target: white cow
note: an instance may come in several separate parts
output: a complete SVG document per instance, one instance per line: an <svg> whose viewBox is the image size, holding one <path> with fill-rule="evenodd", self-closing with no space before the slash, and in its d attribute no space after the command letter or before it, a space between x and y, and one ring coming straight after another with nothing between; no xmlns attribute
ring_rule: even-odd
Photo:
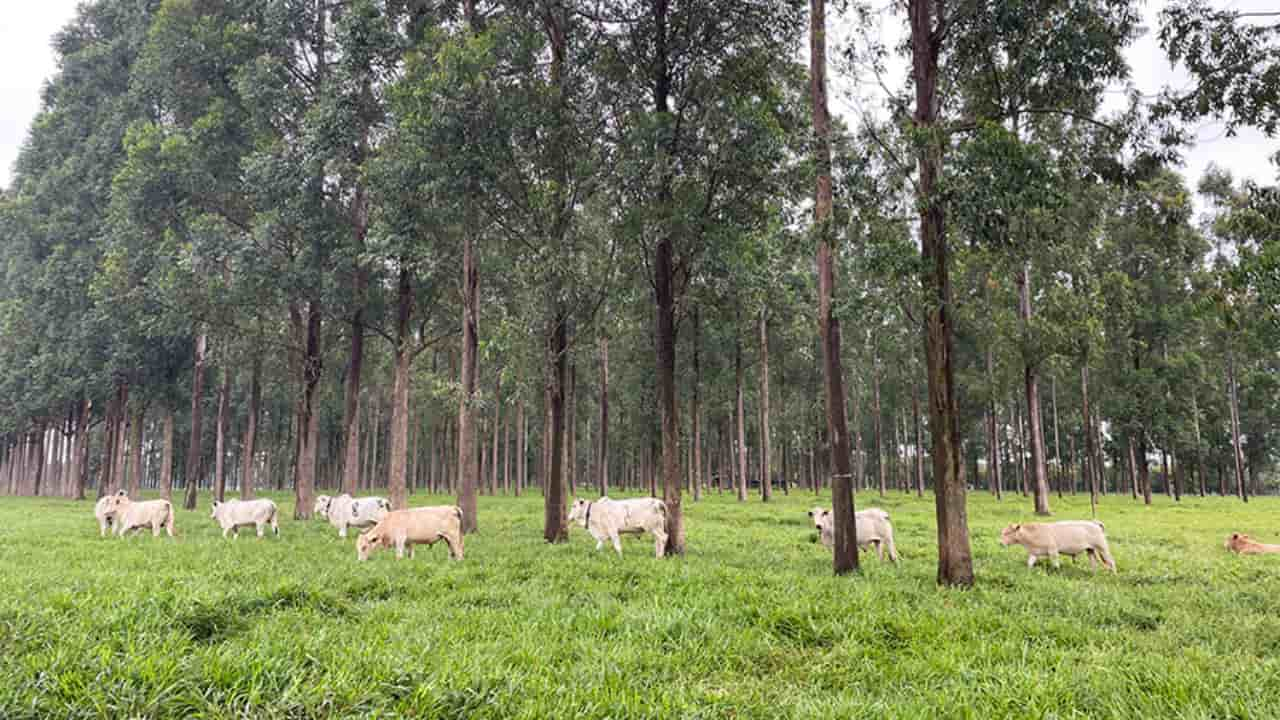
<svg viewBox="0 0 1280 720"><path fill-rule="evenodd" d="M112 527L116 517L113 499L114 495L105 495L95 503L94 513L100 528L100 537L105 537L107 533L113 529ZM124 496L128 495L124 489L117 491L116 495Z"/></svg>
<svg viewBox="0 0 1280 720"><path fill-rule="evenodd" d="M331 525L337 528L340 537L347 537L347 527L362 528L372 526L382 519L391 509L389 501L382 497L374 496L355 498L345 493L335 497L321 496L317 499L315 513L328 519Z"/></svg>
<svg viewBox="0 0 1280 720"><path fill-rule="evenodd" d="M893 532L888 513L881 508L870 507L855 513L855 522L856 542L861 549L869 545L874 545L879 559L884 562L886 549L891 562L899 563L899 558L894 541ZM821 543L830 550L834 544L834 516L831 510L815 507L808 512L820 534Z"/></svg>
<svg viewBox="0 0 1280 720"><path fill-rule="evenodd" d="M414 545L419 544L431 545L440 540L445 541L451 557L458 561L463 559L463 537L461 529L462 510L457 506L432 506L413 508L389 512L370 530L359 535L356 542L358 561L366 561L374 549L395 547L397 559L403 559L406 547L411 560L414 555Z"/></svg>
<svg viewBox="0 0 1280 720"><path fill-rule="evenodd" d="M259 499L244 501L233 499L226 502L213 502L211 516L222 529L224 539L230 531L237 539L239 527L255 526L259 538L263 537L265 527L269 524L275 534L279 535L277 505L269 499Z"/></svg>
<svg viewBox="0 0 1280 720"><path fill-rule="evenodd" d="M1027 566L1031 569L1039 558L1049 558L1055 568L1060 566L1059 555L1074 556L1083 552L1089 555L1091 568L1095 570L1098 558L1114 573L1116 565L1110 553L1103 524L1096 521L1062 521L1051 523L1023 523L1009 525L1002 531L1000 541L1002 545L1021 544L1028 550Z"/></svg>
<svg viewBox="0 0 1280 720"><path fill-rule="evenodd" d="M666 507L664 502L655 498L643 498L614 500L605 496L594 502L579 498L574 501L568 517L569 523L578 522L597 540L596 550L601 550L606 539L610 541L618 554L623 554L619 534L642 534L649 531L654 537L655 557L664 557L666 540Z"/></svg>
<svg viewBox="0 0 1280 720"><path fill-rule="evenodd" d="M110 505L115 515L115 534L122 537L129 531L150 526L154 536L159 536L161 527L165 528L170 537L174 537L174 514L172 505L168 500L132 501L125 493L118 493L111 497Z"/></svg>

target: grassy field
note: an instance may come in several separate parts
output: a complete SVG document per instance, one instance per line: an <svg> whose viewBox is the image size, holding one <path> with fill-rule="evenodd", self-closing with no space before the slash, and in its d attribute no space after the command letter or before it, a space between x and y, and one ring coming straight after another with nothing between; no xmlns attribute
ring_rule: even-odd
<svg viewBox="0 0 1280 720"><path fill-rule="evenodd" d="M890 511L904 564L892 568L865 554L861 576L837 579L804 514L814 496L794 493L771 504L738 504L727 495L688 505L688 556L655 561L649 540L624 540L625 557L596 552L586 532L576 527L568 544L548 547L540 538L541 497L481 499L481 534L468 538L464 563L449 563L442 544L399 563L386 551L358 565L351 539L340 541L326 524L284 521L280 539L222 541L203 497L200 512L178 513L178 538L99 539L90 502L5 497L0 507L0 718L153 717L716 718L1280 718L1280 557L1240 558L1225 553L1222 540L1234 529L1273 543L1280 534L1280 500L1190 500L1144 508L1124 498L1106 498L1100 510L1120 572L1091 574L1085 559L1056 571L1026 570L1024 550L996 542L1004 523L1030 519L1028 499L972 496L969 516L979 585L969 592L936 589L932 498L858 496L859 506L879 505ZM1088 517L1088 498L1054 500L1058 519ZM417 496L415 505L451 501ZM286 517L292 504L277 496Z"/></svg>

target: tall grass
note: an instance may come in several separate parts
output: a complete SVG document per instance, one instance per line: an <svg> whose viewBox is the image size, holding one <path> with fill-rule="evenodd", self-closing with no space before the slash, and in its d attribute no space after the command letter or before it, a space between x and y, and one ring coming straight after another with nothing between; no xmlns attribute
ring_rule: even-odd
<svg viewBox="0 0 1280 720"><path fill-rule="evenodd" d="M835 578L805 514L815 497L795 492L768 505L717 496L688 503L688 556L656 561L649 538L624 540L625 557L594 551L594 542L576 526L567 545L548 546L540 538L541 497L481 498L481 533L467 538L466 561L451 563L443 546L420 550L416 559L397 562L387 551L357 564L353 544L322 523L282 522L280 538L222 540L204 497L199 512L178 512L178 538L98 539L91 502L3 498L0 509L0 718L161 717L696 718L1278 718L1280 710L1280 557L1231 557L1221 545L1229 531L1246 531L1265 541L1279 537L1280 500L1188 500L1143 508L1124 498L1106 498L1100 512L1121 572L1092 574L1085 560L1057 571L1027 570L1023 549L998 545L998 530L1008 522L1031 519L1029 499L971 496L970 521L978 584L971 592L936 588L932 498L860 494L857 504L889 510L904 563L894 568L864 553L859 577ZM1059 519L1088 517L1088 500L1053 499ZM291 499L277 495L284 518L292 514ZM415 505L452 502L417 495Z"/></svg>

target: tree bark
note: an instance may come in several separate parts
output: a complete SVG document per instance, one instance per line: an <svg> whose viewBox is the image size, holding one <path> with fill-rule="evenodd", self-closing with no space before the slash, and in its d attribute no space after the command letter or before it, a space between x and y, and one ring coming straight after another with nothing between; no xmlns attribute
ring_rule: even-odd
<svg viewBox="0 0 1280 720"><path fill-rule="evenodd" d="M201 329L195 341L191 402L191 433L185 469L186 489L184 503L184 509L194 510L197 504L201 459L203 380L207 343L207 334Z"/></svg>
<svg viewBox="0 0 1280 720"><path fill-rule="evenodd" d="M75 422L75 440L73 444L73 454L70 481L71 486L70 495L74 500L85 500L85 484L90 435L88 427L92 409L92 402L88 399L84 399L78 403Z"/></svg>
<svg viewBox="0 0 1280 720"><path fill-rule="evenodd" d="M142 458L143 429L145 418L145 405L140 401L134 411L129 442L129 468L128 491L130 497L138 497L141 490L143 477Z"/></svg>
<svg viewBox="0 0 1280 720"><path fill-rule="evenodd" d="M160 487L162 498L172 501L172 486L173 478L172 474L175 445L175 415L173 407L169 404L165 403L162 410L163 414L162 422L163 444L160 473Z"/></svg>
<svg viewBox="0 0 1280 720"><path fill-rule="evenodd" d="M857 571L858 564L850 456L840 351L840 325L833 309L835 286L833 247L835 238L831 168L831 124L828 111L826 81L826 39L825 0L810 0L810 78L815 140L814 149L817 172L815 195L815 222L817 233L818 321L823 350L827 423L831 433L832 496L834 528L833 569L836 575Z"/></svg>
<svg viewBox="0 0 1280 720"><path fill-rule="evenodd" d="M1233 461L1236 483L1237 496L1244 502L1248 502L1248 493L1246 487L1244 475L1244 461L1241 443L1238 395L1235 374L1234 353L1228 345L1227 352L1227 379L1231 438Z"/></svg>
<svg viewBox="0 0 1280 720"><path fill-rule="evenodd" d="M1082 361L1081 372L1081 385L1083 418L1085 441L1085 453L1087 460L1091 501L1091 508L1095 517L1099 491L1100 468L1094 467L1095 461L1093 427L1090 410L1089 387L1089 373L1087 355Z"/></svg>
<svg viewBox="0 0 1280 720"><path fill-rule="evenodd" d="M692 459L693 495L695 503L701 499L703 478L702 473L702 447L700 393L701 368L700 359L700 311L695 307L692 312L692 366L693 374L690 419L692 427Z"/></svg>
<svg viewBox="0 0 1280 720"><path fill-rule="evenodd" d="M873 347L872 375L873 393L873 426L874 438L876 446L875 453L878 475L878 485L880 497L884 497L887 490L887 470L885 461L882 420L882 411L880 389L880 377L878 347Z"/></svg>
<svg viewBox="0 0 1280 720"><path fill-rule="evenodd" d="M295 504L294 519L310 519L313 511L318 437L318 422L317 391L322 369L321 336L321 316L318 301L312 300L307 303L305 330L296 335L305 338L305 349L301 358L300 399L298 404L297 423L298 439L294 478ZM301 325L301 316L296 321Z"/></svg>
<svg viewBox="0 0 1280 720"><path fill-rule="evenodd" d="M544 540L551 543L565 542L568 538L568 530L566 506L566 490L563 472L563 462L565 458L564 437L564 408L566 379L567 321L558 305L552 312L548 322L546 370L546 379L550 421L544 441L547 445L548 470L544 479Z"/></svg>
<svg viewBox="0 0 1280 720"><path fill-rule="evenodd" d="M1043 517L1050 515L1049 498L1050 491L1047 478L1046 461L1038 384L1039 369L1036 363L1024 360L1024 386L1027 404L1027 416L1030 453L1034 513ZM1019 311L1024 334L1029 331L1032 314L1030 295L1030 263L1025 261L1018 276Z"/></svg>
<svg viewBox="0 0 1280 720"><path fill-rule="evenodd" d="M735 327L735 389L737 421L737 499L741 502L746 500L748 490L747 469L746 431L745 427L744 376L741 341L738 335L739 330Z"/></svg>
<svg viewBox="0 0 1280 720"><path fill-rule="evenodd" d="M394 352L394 378L392 394L392 407L388 486L389 499L393 510L405 509L407 504L408 436L410 417L410 400L411 370L414 351L414 338L411 324L414 308L412 273L402 258L398 280L396 346Z"/></svg>
<svg viewBox="0 0 1280 720"><path fill-rule="evenodd" d="M258 419L260 414L262 358L260 352L255 352L252 362L250 385L248 416L242 444L242 459L240 489L241 499L248 500L254 498L254 477ZM171 424L172 419L167 417L166 421Z"/></svg>
<svg viewBox="0 0 1280 720"><path fill-rule="evenodd" d="M759 314L760 368L759 372L760 384L760 406L761 418L760 441L762 502L769 502L772 497L771 458L769 359L768 326L767 311L762 309Z"/></svg>
<svg viewBox="0 0 1280 720"><path fill-rule="evenodd" d="M493 422L491 448L491 459L489 463L490 475L488 479L490 495L496 495L499 483L499 441L500 437L502 396L501 395L501 371L495 373L495 388Z"/></svg>
<svg viewBox="0 0 1280 720"><path fill-rule="evenodd" d="M936 517L939 551L937 581L942 585L971 586L974 579L968 532L965 490L959 454L959 414L956 400L953 358L952 303L944 209L937 187L942 170L945 142L937 122L938 107L939 56L944 36L935 26L934 13L940 6L938 0L908 0L916 105L913 121L923 137L918 149L918 200L922 254L922 284L927 309L924 324L924 341L928 372L929 401L934 471Z"/></svg>
<svg viewBox="0 0 1280 720"><path fill-rule="evenodd" d="M229 361L227 367L223 368L223 376L219 391L216 423L214 491L215 499L219 502L225 501L226 469L225 457L227 450L227 438L229 406L232 387L232 374Z"/></svg>
<svg viewBox="0 0 1280 720"><path fill-rule="evenodd" d="M600 339L600 408L599 431L599 465L600 469L599 484L599 491L601 496L608 495L609 485L609 369L608 338L603 336Z"/></svg>
<svg viewBox="0 0 1280 720"><path fill-rule="evenodd" d="M475 447L474 406L477 384L478 356L478 277L473 236L476 224L472 219L464 230L462 274L462 330L461 397L459 407L458 432L458 469L460 481L458 504L463 513L462 528L464 533L474 533L478 528L477 499L479 466ZM475 211L469 208L468 215Z"/></svg>

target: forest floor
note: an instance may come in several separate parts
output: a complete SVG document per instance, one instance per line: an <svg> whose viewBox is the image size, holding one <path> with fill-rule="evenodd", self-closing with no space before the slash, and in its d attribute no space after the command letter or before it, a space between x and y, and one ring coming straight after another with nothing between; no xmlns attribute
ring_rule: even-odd
<svg viewBox="0 0 1280 720"><path fill-rule="evenodd" d="M0 718L157 717L706 718L1280 718L1280 557L1235 557L1222 546L1230 531L1248 532L1266 543L1280 538L1280 499L1172 501L1162 496L1148 509L1124 497L1104 497L1100 509L1120 573L1091 572L1086 558L1055 571L1026 569L1023 549L998 545L999 529L1009 522L1032 520L1030 499L972 494L968 511L978 584L969 592L937 589L933 497L857 495L858 507L881 506L890 512L903 562L894 568L863 552L860 576L837 578L805 515L815 496L796 491L769 504L735 502L729 494L687 503L688 555L656 561L650 539L624 539L624 558L602 551L575 525L569 543L550 547L541 540L542 496L481 498L480 534L468 537L464 562L451 563L442 543L399 563L389 551L357 564L353 543L320 522L291 521L292 501L279 495L283 520L280 538L222 540L202 495L199 512L178 512L178 539L139 537L99 539L90 501L0 498ZM1053 499L1056 519L1089 518L1088 497ZM412 504L453 502L419 495Z"/></svg>

